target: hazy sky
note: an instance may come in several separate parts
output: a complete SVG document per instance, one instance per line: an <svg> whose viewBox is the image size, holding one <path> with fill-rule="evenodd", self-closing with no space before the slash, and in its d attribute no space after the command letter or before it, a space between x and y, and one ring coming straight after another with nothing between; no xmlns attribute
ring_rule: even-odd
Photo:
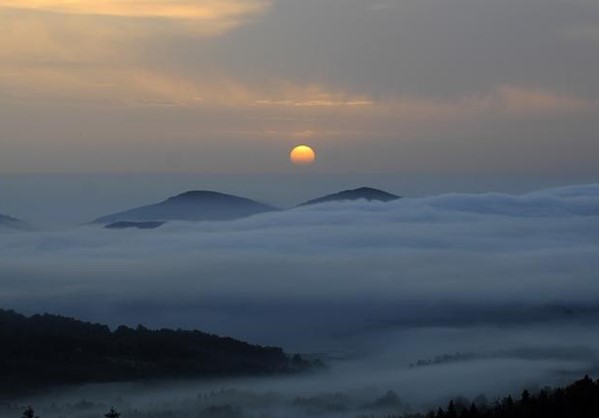
<svg viewBox="0 0 599 418"><path fill-rule="evenodd" d="M591 0L113 0L72 2L65 0L0 0L0 173L159 172L208 173L293 173L301 169L290 165L286 155L292 145L307 142L319 152L318 164L302 171L318 173L371 173L473 175L500 174L596 176L599 142L599 2Z"/></svg>

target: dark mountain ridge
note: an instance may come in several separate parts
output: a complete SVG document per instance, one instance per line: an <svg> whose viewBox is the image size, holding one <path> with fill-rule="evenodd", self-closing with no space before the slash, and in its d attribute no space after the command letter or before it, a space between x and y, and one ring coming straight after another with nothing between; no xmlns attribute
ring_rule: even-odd
<svg viewBox="0 0 599 418"><path fill-rule="evenodd" d="M155 229L170 220L191 221L223 221L239 219L266 212L279 211L280 209L249 199L213 191L200 191L186 192L169 198L159 203L143 206L101 217L91 222L105 225L110 229L127 229L131 228L144 229ZM401 197L378 189L367 187L363 187L355 189L345 190L308 201L298 206L304 206L337 201L350 201L364 199L370 201L386 202L400 199Z"/></svg>
<svg viewBox="0 0 599 418"><path fill-rule="evenodd" d="M374 201L387 202L399 199L402 197L377 189L368 187L363 187L355 189L346 190L336 193L320 197L300 204L299 206L305 206L323 203L341 201L351 201L363 199L370 201Z"/></svg>
<svg viewBox="0 0 599 418"><path fill-rule="evenodd" d="M161 202L124 211L98 218L92 223L109 224L117 222L134 222L179 220L184 221L221 221L238 219L266 212L277 211L277 208L249 199L227 194L211 191L189 191Z"/></svg>

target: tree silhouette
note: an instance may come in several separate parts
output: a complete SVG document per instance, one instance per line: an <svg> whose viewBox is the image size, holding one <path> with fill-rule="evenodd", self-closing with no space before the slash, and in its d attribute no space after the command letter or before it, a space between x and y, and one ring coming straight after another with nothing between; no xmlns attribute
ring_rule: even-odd
<svg viewBox="0 0 599 418"><path fill-rule="evenodd" d="M121 414L122 413L117 412L112 406L109 411L109 412L104 415L105 418L120 418Z"/></svg>
<svg viewBox="0 0 599 418"><path fill-rule="evenodd" d="M513 399L510 395L488 406L485 402L481 404L473 403L468 407L464 402L451 401L446 409L439 408L436 413L432 411L425 415L419 414L409 416L409 418L548 418L599 418L599 381L594 381L586 375L585 378L576 382L565 388L552 390L547 388L533 394L528 391L523 391L519 399Z"/></svg>
<svg viewBox="0 0 599 418"><path fill-rule="evenodd" d="M448 418L457 418L457 413L454 401L453 400L449 403L448 407L447 412L445 416Z"/></svg>
<svg viewBox="0 0 599 418"><path fill-rule="evenodd" d="M36 416L34 411L31 406L30 406L26 408L22 415L22 418L38 418L40 417Z"/></svg>

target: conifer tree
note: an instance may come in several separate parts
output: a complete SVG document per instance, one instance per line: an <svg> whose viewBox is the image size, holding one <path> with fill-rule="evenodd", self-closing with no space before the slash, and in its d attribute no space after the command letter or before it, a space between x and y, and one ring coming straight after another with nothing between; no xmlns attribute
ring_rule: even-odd
<svg viewBox="0 0 599 418"><path fill-rule="evenodd" d="M36 416L34 411L30 405L23 413L22 416L22 418L38 418L40 417Z"/></svg>
<svg viewBox="0 0 599 418"><path fill-rule="evenodd" d="M109 412L104 415L105 418L120 418L121 414L122 413L117 412L112 406L109 411Z"/></svg>

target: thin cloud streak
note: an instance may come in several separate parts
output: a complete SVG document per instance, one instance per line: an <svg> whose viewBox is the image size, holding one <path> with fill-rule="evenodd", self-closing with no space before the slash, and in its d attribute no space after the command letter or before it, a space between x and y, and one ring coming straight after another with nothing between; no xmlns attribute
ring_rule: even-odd
<svg viewBox="0 0 599 418"><path fill-rule="evenodd" d="M0 7L66 14L110 16L132 18L153 18L191 20L197 20L207 22L215 22L233 20L246 15L261 12L271 3L267 0L197 0L193 1L187 0L105 0L101 2L83 1L76 2L65 0L0 0Z"/></svg>

